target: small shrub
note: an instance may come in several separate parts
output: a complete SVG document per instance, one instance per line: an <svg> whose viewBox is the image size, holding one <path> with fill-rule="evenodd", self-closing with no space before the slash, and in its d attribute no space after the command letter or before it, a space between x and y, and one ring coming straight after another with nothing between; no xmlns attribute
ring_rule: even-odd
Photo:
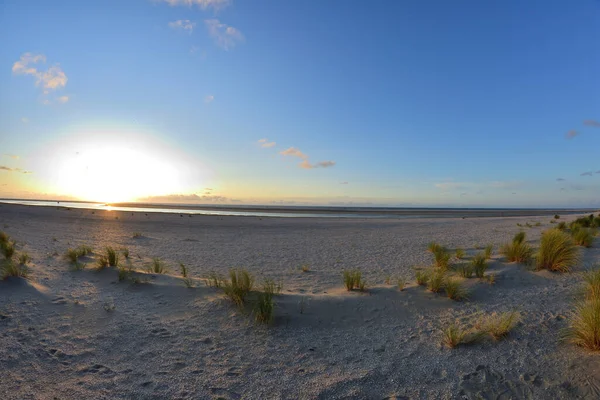
<svg viewBox="0 0 600 400"><path fill-rule="evenodd" d="M555 214L554 217L554 219L558 219L561 217L557 214Z"/></svg>
<svg viewBox="0 0 600 400"><path fill-rule="evenodd" d="M489 244L485 247L484 252L485 259L491 259L492 254L493 250L493 245L491 244Z"/></svg>
<svg viewBox="0 0 600 400"><path fill-rule="evenodd" d="M430 274L426 271L419 270L415 272L415 276L417 284L421 286L425 286L429 280L429 276Z"/></svg>
<svg viewBox="0 0 600 400"><path fill-rule="evenodd" d="M460 260L464 258L465 256L465 250L461 248L457 248L455 251L455 255L456 259Z"/></svg>
<svg viewBox="0 0 600 400"><path fill-rule="evenodd" d="M567 329L563 332L563 338L576 345L592 351L600 351L600 299L596 298L591 300L578 303L570 318L569 325Z"/></svg>
<svg viewBox="0 0 600 400"><path fill-rule="evenodd" d="M222 283L222 288L227 297L229 297L233 302L239 306L241 306L245 303L245 299L247 295L252 289L254 278L246 269L232 269L229 273L229 280L224 280Z"/></svg>
<svg viewBox="0 0 600 400"><path fill-rule="evenodd" d="M547 269L553 271L566 272L570 270L572 266L578 263L580 259L580 253L578 248L572 238L567 234L556 229L550 229L542 234L540 246L536 259L536 263L537 269Z"/></svg>
<svg viewBox="0 0 600 400"><path fill-rule="evenodd" d="M464 264L462 264L457 267L457 271L461 277L465 278L471 278L473 275L473 267L470 265Z"/></svg>
<svg viewBox="0 0 600 400"><path fill-rule="evenodd" d="M154 258L153 258L151 263L149 267L149 272L159 274L165 274L167 269L164 263L160 258L156 257Z"/></svg>
<svg viewBox="0 0 600 400"><path fill-rule="evenodd" d="M27 278L29 274L29 272L26 266L15 263L9 259L5 261L0 269L0 274L1 272L2 279L6 279L10 277Z"/></svg>
<svg viewBox="0 0 600 400"><path fill-rule="evenodd" d="M398 278L397 282L397 286L400 291L403 291L405 287L406 283L406 281L402 278Z"/></svg>
<svg viewBox="0 0 600 400"><path fill-rule="evenodd" d="M462 300L467 298L468 294L467 290L461 284L460 280L453 278L448 278L445 283L445 290L448 298L458 301Z"/></svg>
<svg viewBox="0 0 600 400"><path fill-rule="evenodd" d="M484 253L478 253L472 260L472 267L475 274L477 278L483 278L487 269L487 265L486 258Z"/></svg>
<svg viewBox="0 0 600 400"><path fill-rule="evenodd" d="M498 340L508 335L508 334L516 325L520 320L520 314L515 311L510 311L512 312L496 313L495 312L483 320L480 324L485 332L489 333L495 340Z"/></svg>
<svg viewBox="0 0 600 400"><path fill-rule="evenodd" d="M109 246L105 249L107 261L109 266L118 266L119 262L119 255L117 251L113 248Z"/></svg>
<svg viewBox="0 0 600 400"><path fill-rule="evenodd" d="M577 245L582 246L587 248L591 247L593 242L595 233L592 229L586 228L579 228L573 231L572 230L572 235L573 239Z"/></svg>
<svg viewBox="0 0 600 400"><path fill-rule="evenodd" d="M533 225L537 227L542 226L542 223L541 222L537 222Z"/></svg>
<svg viewBox="0 0 600 400"><path fill-rule="evenodd" d="M19 264L23 266L24 265L28 264L31 260L31 257L26 253L21 253L18 259Z"/></svg>
<svg viewBox="0 0 600 400"><path fill-rule="evenodd" d="M436 271L432 271L429 277L428 284L428 290L435 293L439 292L444 286L445 280L445 274L443 270L434 270Z"/></svg>
<svg viewBox="0 0 600 400"><path fill-rule="evenodd" d="M343 273L344 284L347 290L350 291L355 289L364 290L365 284L362 278L362 274L360 270L345 270Z"/></svg>
<svg viewBox="0 0 600 400"><path fill-rule="evenodd" d="M500 252L506 257L509 262L527 263L530 259L532 255L533 251L529 244L523 241L521 242L513 241L512 243L508 243L502 246Z"/></svg>

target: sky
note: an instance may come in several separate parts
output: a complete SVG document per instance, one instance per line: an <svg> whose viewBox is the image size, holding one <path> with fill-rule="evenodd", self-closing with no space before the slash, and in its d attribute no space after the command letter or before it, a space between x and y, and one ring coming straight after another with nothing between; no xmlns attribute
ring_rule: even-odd
<svg viewBox="0 0 600 400"><path fill-rule="evenodd" d="M600 207L600 0L516 0L415 0L366 2L354 0L298 1L258 0L2 0L0 6L0 198L71 199L108 202L127 201L196 203L486 207Z"/></svg>

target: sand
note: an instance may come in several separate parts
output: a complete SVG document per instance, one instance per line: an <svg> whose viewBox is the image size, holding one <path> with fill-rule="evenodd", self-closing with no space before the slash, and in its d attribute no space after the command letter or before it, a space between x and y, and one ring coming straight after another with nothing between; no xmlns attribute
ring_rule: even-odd
<svg viewBox="0 0 600 400"><path fill-rule="evenodd" d="M558 340L581 284L581 271L600 261L600 248L584 249L584 262L571 274L555 274L504 261L496 249L519 231L516 223L541 222L542 226L525 229L530 243L537 245L541 231L550 227L551 216L496 218L383 220L307 218L296 219L131 213L6 205L0 205L0 228L17 241L17 249L31 254L30 278L0 281L0 398L11 399L326 399L584 398L600 398L600 357ZM493 243L496 248L488 271L497 275L494 286L470 278L471 298L459 303L415 285L413 267L431 264L432 256L424 250L432 239L452 248L464 247L471 256L484 244ZM226 273L230 267L245 267L260 280L268 277L284 283L283 293L276 298L275 320L271 326L260 325L225 299L220 290L205 285L202 280L209 272ZM116 270L93 271L94 255L86 259L89 268L74 272L62 256L68 247L89 244L98 253L106 246L129 248L131 267L142 272L153 257L161 257L169 267L168 275L138 274L149 283L118 282ZM479 315L518 309L523 319L505 340L488 340L451 350L442 345L440 329L455 319L467 323ZM366 293L345 291L341 279L343 269L361 268L370 288ZM185 288L179 273L178 262L186 264L197 287ZM404 292L383 282L388 274L409 281ZM310 272L299 270L306 263Z"/></svg>

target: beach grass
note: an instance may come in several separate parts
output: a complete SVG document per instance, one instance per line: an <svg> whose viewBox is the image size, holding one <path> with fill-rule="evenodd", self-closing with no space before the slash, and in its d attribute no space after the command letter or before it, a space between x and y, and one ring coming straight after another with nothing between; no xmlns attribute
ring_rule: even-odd
<svg viewBox="0 0 600 400"><path fill-rule="evenodd" d="M520 232L516 234L511 243L507 243L502 246L500 250L501 254L505 256L508 261L511 262L527 263L531 259L533 252L533 250L529 244L525 242L525 232Z"/></svg>
<svg viewBox="0 0 600 400"><path fill-rule="evenodd" d="M594 270L588 271L583 275L584 283L585 296L587 300L592 300L596 299L600 300L600 267Z"/></svg>
<svg viewBox="0 0 600 400"><path fill-rule="evenodd" d="M96 263L96 265L98 270L102 270L108 267L109 266L109 262L107 256L105 255L101 255L97 258ZM74 264L77 265L77 263Z"/></svg>
<svg viewBox="0 0 600 400"><path fill-rule="evenodd" d="M472 265L466 264L462 264L458 266L457 265L456 270L459 274L461 276L464 278L471 278L473 275L474 270L473 269Z"/></svg>
<svg viewBox="0 0 600 400"><path fill-rule="evenodd" d="M106 258L108 262L108 265L112 267L117 266L118 266L119 262L119 254L117 250L110 246L109 246L105 248L105 252Z"/></svg>
<svg viewBox="0 0 600 400"><path fill-rule="evenodd" d="M512 242L513 243L524 243L524 242L526 238L526 233L523 231L521 231L514 235Z"/></svg>
<svg viewBox="0 0 600 400"><path fill-rule="evenodd" d="M586 247L587 248L591 247L594 240L595 234L596 232L591 228L587 228L579 227L572 231L572 237L575 242L578 246Z"/></svg>
<svg viewBox="0 0 600 400"><path fill-rule="evenodd" d="M24 265L28 264L31 260L31 258L28 253L24 252L20 254L18 258L18 263L23 266Z"/></svg>
<svg viewBox="0 0 600 400"><path fill-rule="evenodd" d="M580 302L576 305L569 321L569 325L562 333L563 339L576 345L592 351L600 351L600 299L596 297L590 300Z"/></svg>
<svg viewBox="0 0 600 400"><path fill-rule="evenodd" d="M445 274L444 270L440 269L435 270L430 272L430 273L427 285L428 290L432 292L437 293L444 287L445 279Z"/></svg>
<svg viewBox="0 0 600 400"><path fill-rule="evenodd" d="M485 259L491 259L492 254L493 250L493 246L492 244L488 244L485 248L484 251Z"/></svg>
<svg viewBox="0 0 600 400"><path fill-rule="evenodd" d="M452 322L447 326L442 329L442 341L447 347L451 348L455 348L460 345L464 345L473 343L480 340L485 336L485 332L479 331L472 329L467 329L457 322Z"/></svg>
<svg viewBox="0 0 600 400"><path fill-rule="evenodd" d="M580 251L576 244L568 234L557 229L551 229L543 232L540 243L540 247L536 256L536 266L538 270L543 269L547 269L551 271L563 272L567 272L580 261Z"/></svg>
<svg viewBox="0 0 600 400"><path fill-rule="evenodd" d="M189 272L185 264L180 262L179 264L182 277L182 281L184 285L188 288L193 288L194 286L193 280L189 277Z"/></svg>
<svg viewBox="0 0 600 400"><path fill-rule="evenodd" d="M478 324L482 330L490 334L495 340L499 340L507 336L520 320L520 313L516 311L497 313L495 312L488 316L483 318Z"/></svg>
<svg viewBox="0 0 600 400"><path fill-rule="evenodd" d="M130 270L122 266L118 268L118 281L122 281L127 279L128 278L130 274Z"/></svg>
<svg viewBox="0 0 600 400"><path fill-rule="evenodd" d="M418 285L423 286L427 285L430 275L429 271L420 270L416 270L415 275L416 281Z"/></svg>
<svg viewBox="0 0 600 400"><path fill-rule="evenodd" d="M167 272L167 268L165 263L158 257L154 257L151 262L148 268L149 272L152 273L159 274L163 274Z"/></svg>
<svg viewBox="0 0 600 400"><path fill-rule="evenodd" d="M468 291L464 287L459 279L453 278L447 278L445 284L445 291L448 298L458 301L466 299L468 296Z"/></svg>
<svg viewBox="0 0 600 400"><path fill-rule="evenodd" d="M444 270L448 268L450 264L451 255L450 253L445 247L439 246L433 251L435 266L438 268L444 269Z"/></svg>
<svg viewBox="0 0 600 400"><path fill-rule="evenodd" d="M487 269L487 262L486 258L485 253L477 253L479 254L475 255L471 261L472 268L477 278L483 278Z"/></svg>
<svg viewBox="0 0 600 400"><path fill-rule="evenodd" d="M466 254L464 249L462 248L457 248L455 251L455 255L456 259L460 260L464 258Z"/></svg>
<svg viewBox="0 0 600 400"><path fill-rule="evenodd" d="M6 279L10 277L27 278L29 274L28 268L24 265L16 263L11 259L5 260L0 268L0 271L2 279Z"/></svg>
<svg viewBox="0 0 600 400"><path fill-rule="evenodd" d="M244 305L248 294L252 289L254 282L254 278L246 269L231 269L229 272L229 278L222 281L221 287L227 297L239 306Z"/></svg>
<svg viewBox="0 0 600 400"><path fill-rule="evenodd" d="M398 278L396 284L397 282L397 288L401 291L403 291L406 285L406 280L402 278Z"/></svg>
<svg viewBox="0 0 600 400"><path fill-rule="evenodd" d="M274 310L275 306L273 298L273 293L265 290L264 292L259 292L257 298L256 304L254 310L257 323L269 324L273 321Z"/></svg>
<svg viewBox="0 0 600 400"><path fill-rule="evenodd" d="M348 292L356 289L364 291L366 284L362 278L362 274L360 270L356 269L354 270L347 270L343 271L343 278L344 284Z"/></svg>
<svg viewBox="0 0 600 400"><path fill-rule="evenodd" d="M434 253L440 249L443 249L443 246L442 246L436 242L431 242L429 243L427 248L429 252Z"/></svg>
<svg viewBox="0 0 600 400"><path fill-rule="evenodd" d="M0 250L6 260L12 260L13 257L15 253L15 245L13 241L7 240L5 242L1 242L0 245Z"/></svg>
<svg viewBox="0 0 600 400"><path fill-rule="evenodd" d="M224 278L215 272L209 272L209 273L206 279L205 277L205 282L208 287L221 288L224 280Z"/></svg>

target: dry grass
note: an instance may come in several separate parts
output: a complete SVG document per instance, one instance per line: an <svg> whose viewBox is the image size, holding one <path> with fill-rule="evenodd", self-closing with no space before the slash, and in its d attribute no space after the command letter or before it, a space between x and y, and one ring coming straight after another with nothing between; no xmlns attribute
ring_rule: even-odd
<svg viewBox="0 0 600 400"><path fill-rule="evenodd" d="M584 279L584 284L585 296L587 300L600 300L600 268L590 271L586 272L583 277Z"/></svg>
<svg viewBox="0 0 600 400"><path fill-rule="evenodd" d="M563 339L564 339L576 345L592 351L600 351L600 299L594 297L594 299L578 303L575 308L571 316L568 328L563 333Z"/></svg>
<svg viewBox="0 0 600 400"><path fill-rule="evenodd" d="M429 281L430 274L428 271L420 270L416 270L415 275L416 281L418 285L423 286L427 285L428 279Z"/></svg>
<svg viewBox="0 0 600 400"><path fill-rule="evenodd" d="M186 266L182 263L179 263L180 269L181 274L183 279L182 280L184 284L187 288L194 288L193 281L188 275L188 270Z"/></svg>
<svg viewBox="0 0 600 400"><path fill-rule="evenodd" d="M536 259L536 266L538 270L543 269L547 269L552 271L565 272L570 271L570 269L580 261L580 253L579 249L571 237L567 234L557 229L551 229L546 231L542 234L540 246Z"/></svg>
<svg viewBox="0 0 600 400"><path fill-rule="evenodd" d="M248 294L252 289L254 282L254 278L246 269L233 269L229 271L229 280L222 280L222 288L227 297L229 297L233 302L239 306L244 305Z"/></svg>
<svg viewBox="0 0 600 400"><path fill-rule="evenodd" d="M464 249L461 248L457 248L455 251L455 255L456 259L460 260L464 258L466 254Z"/></svg>
<svg viewBox="0 0 600 400"><path fill-rule="evenodd" d="M445 274L444 270L440 269L436 269L430 273L427 285L428 290L435 293L439 292L444 286L445 280Z"/></svg>
<svg viewBox="0 0 600 400"><path fill-rule="evenodd" d="M0 242L0 250L6 260L12 260L13 257L15 253L15 247L14 242L13 242L8 239L6 241Z"/></svg>
<svg viewBox="0 0 600 400"><path fill-rule="evenodd" d="M582 228L580 227L572 231L572 237L574 241L577 245L582 246L588 248L592 246L596 232L590 228Z"/></svg>
<svg viewBox="0 0 600 400"><path fill-rule="evenodd" d="M24 265L28 264L31 260L31 257L26 253L24 252L20 254L18 258L18 263L23 266Z"/></svg>
<svg viewBox="0 0 600 400"><path fill-rule="evenodd" d="M462 264L456 267L456 269L460 276L464 278L470 278L474 275L473 274L474 271L472 266L467 264Z"/></svg>
<svg viewBox="0 0 600 400"><path fill-rule="evenodd" d="M520 320L520 314L516 311L510 311L512 312L493 313L479 321L478 325L480 326L482 331L489 333L496 341L507 336Z"/></svg>
<svg viewBox="0 0 600 400"><path fill-rule="evenodd" d="M156 257L154 258L153 258L151 263L148 268L148 272L158 274L163 274L167 272L167 268L165 264L160 258Z"/></svg>
<svg viewBox="0 0 600 400"><path fill-rule="evenodd" d="M301 271L305 273L310 272L310 266L307 264L305 264L300 267Z"/></svg>
<svg viewBox="0 0 600 400"><path fill-rule="evenodd" d="M463 286L460 280L455 278L448 278L445 283L445 291L448 297L449 298L458 301L465 300L468 296L468 292Z"/></svg>
<svg viewBox="0 0 600 400"><path fill-rule="evenodd" d="M432 253L434 253L440 249L443 249L443 246L442 246L436 242L430 242L428 245L428 251Z"/></svg>
<svg viewBox="0 0 600 400"><path fill-rule="evenodd" d="M525 243L526 233L522 231L518 233L513 237L512 243Z"/></svg>
<svg viewBox="0 0 600 400"><path fill-rule="evenodd" d="M484 252L485 259L491 259L492 254L493 250L493 245L491 244L489 244L485 247Z"/></svg>
<svg viewBox="0 0 600 400"><path fill-rule="evenodd" d="M475 274L478 278L483 278L487 269L487 265L486 258L484 253L480 253L473 257L472 262L472 268Z"/></svg>
<svg viewBox="0 0 600 400"><path fill-rule="evenodd" d="M445 345L450 348L454 348L460 345L469 344L473 343L483 338L486 332L483 332L471 329L467 329L458 323L454 322L442 329L443 340L442 340Z"/></svg>
<svg viewBox="0 0 600 400"><path fill-rule="evenodd" d="M357 270L345 270L343 273L343 279L345 287L349 291L356 289L363 291L365 290L366 283L362 278L362 274L360 270L356 269Z"/></svg>
<svg viewBox="0 0 600 400"><path fill-rule="evenodd" d="M450 264L451 255L445 247L439 246L433 252L435 264L435 266L444 270L448 268Z"/></svg>
<svg viewBox="0 0 600 400"><path fill-rule="evenodd" d="M210 272L205 280L206 285L209 287L221 288L223 284L224 278L220 275L215 272Z"/></svg>
<svg viewBox="0 0 600 400"><path fill-rule="evenodd" d="M397 281L397 286L400 291L403 291L406 285L406 280L402 278L398 278Z"/></svg>
<svg viewBox="0 0 600 400"><path fill-rule="evenodd" d="M2 279L6 279L10 277L23 278L28 278L29 272L26 266L18 264L9 259L5 260L0 268L0 272Z"/></svg>
<svg viewBox="0 0 600 400"><path fill-rule="evenodd" d="M513 240L513 242L503 245L500 250L502 255L506 257L507 261L512 262L527 263L531 259L533 252L532 247L523 240L521 241Z"/></svg>

